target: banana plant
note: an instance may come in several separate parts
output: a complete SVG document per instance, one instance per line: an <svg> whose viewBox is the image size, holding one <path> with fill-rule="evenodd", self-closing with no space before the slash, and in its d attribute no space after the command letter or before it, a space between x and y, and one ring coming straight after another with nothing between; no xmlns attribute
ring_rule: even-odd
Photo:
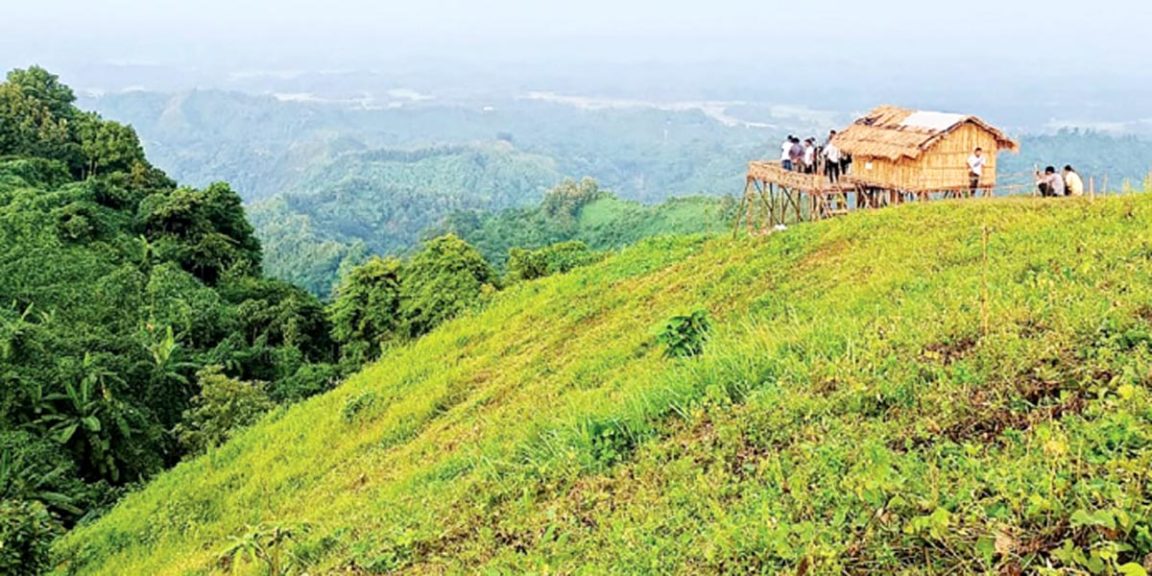
<svg viewBox="0 0 1152 576"><path fill-rule="evenodd" d="M17 500L38 501L55 510L78 516L82 514L82 510L74 505L76 500L71 496L54 491L51 487L67 475L67 470L61 467L54 468L50 470L37 469L29 463L16 451L5 449L0 454L0 500Z"/></svg>
<svg viewBox="0 0 1152 576"><path fill-rule="evenodd" d="M297 574L306 573L299 557L285 547L290 543L294 543L299 535L307 532L311 529L310 525L304 524L294 527L275 524L261 524L254 526L249 525L243 535L230 538L231 544L219 557L220 567L234 573L241 562L254 562L262 564L266 573L270 576L291 576Z"/></svg>
<svg viewBox="0 0 1152 576"><path fill-rule="evenodd" d="M43 398L49 410L34 423L48 436L60 444L69 448L79 461L97 473L100 477L116 482L120 476L113 444L114 440L127 441L137 432L126 417L127 406L113 398L105 379L116 375L96 365L90 356L85 356L84 363L87 373L77 386L70 382L65 384L65 393L46 394Z"/></svg>
<svg viewBox="0 0 1152 576"><path fill-rule="evenodd" d="M33 310L33 306L29 304L19 316L11 320L6 319L0 314L0 360L7 361L12 360L19 349L19 345L23 337L34 325L29 319Z"/></svg>

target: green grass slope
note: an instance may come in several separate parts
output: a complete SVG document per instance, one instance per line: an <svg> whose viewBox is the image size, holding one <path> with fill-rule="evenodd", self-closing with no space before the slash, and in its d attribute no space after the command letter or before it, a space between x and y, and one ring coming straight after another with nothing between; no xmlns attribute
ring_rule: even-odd
<svg viewBox="0 0 1152 576"><path fill-rule="evenodd" d="M220 555L231 546L257 544L282 561L282 573L333 573L769 574L1106 573L1136 574L1152 542L1152 195L1090 201L1014 199L907 206L809 225L759 239L686 238L649 240L594 267L512 288L475 314L450 323L413 345L398 350L325 396L272 415L220 450L167 472L94 524L77 529L58 545L63 571L85 574L261 574L264 564L239 558L226 568ZM650 330L663 319L698 308L708 309L715 329L703 355L689 360L664 360Z"/></svg>

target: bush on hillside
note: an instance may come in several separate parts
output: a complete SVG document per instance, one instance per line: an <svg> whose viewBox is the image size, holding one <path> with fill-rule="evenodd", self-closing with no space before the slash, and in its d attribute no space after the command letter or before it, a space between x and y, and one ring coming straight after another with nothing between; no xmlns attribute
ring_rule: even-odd
<svg viewBox="0 0 1152 576"><path fill-rule="evenodd" d="M362 363L379 357L382 344L397 337L401 322L400 310L401 286L403 264L399 259L374 257L364 264L355 268L346 276L337 289L335 298L328 310L333 339L342 346L342 356L354 363Z"/></svg>
<svg viewBox="0 0 1152 576"><path fill-rule="evenodd" d="M509 252L507 283L532 280L555 274L562 273L599 261L603 256L593 251L582 241L570 241L556 244L536 250L527 250L513 247Z"/></svg>
<svg viewBox="0 0 1152 576"><path fill-rule="evenodd" d="M428 242L407 264L401 287L401 302L400 307L408 336L417 338L476 304L487 286L491 286L497 279L490 265L476 249L454 235L446 235Z"/></svg>
<svg viewBox="0 0 1152 576"><path fill-rule="evenodd" d="M584 178L578 182L571 180L566 180L548 192L541 203L541 207L544 213L552 217L561 217L574 218L579 212L582 207L598 199L605 197L608 193L600 188L597 182L590 178Z"/></svg>
<svg viewBox="0 0 1152 576"><path fill-rule="evenodd" d="M343 376L340 367L332 364L320 363L302 365L294 375L277 382L270 388L270 395L273 400L279 403L288 403L297 402L328 391L336 387Z"/></svg>
<svg viewBox="0 0 1152 576"><path fill-rule="evenodd" d="M179 441L191 455L198 455L225 442L239 430L252 424L274 406L265 391L263 383L241 381L224 375L217 365L200 370L197 376L202 391L192 400L193 408L185 412L184 421L175 427L175 433Z"/></svg>
<svg viewBox="0 0 1152 576"><path fill-rule="evenodd" d="M657 337L657 341L665 346L664 357L677 358L684 358L696 356L702 353L711 330L710 321L706 310L697 310L689 314L670 317L660 328Z"/></svg>

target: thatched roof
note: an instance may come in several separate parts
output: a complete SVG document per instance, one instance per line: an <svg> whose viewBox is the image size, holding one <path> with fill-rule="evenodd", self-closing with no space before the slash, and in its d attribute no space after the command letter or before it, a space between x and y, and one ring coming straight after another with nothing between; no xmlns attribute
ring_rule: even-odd
<svg viewBox="0 0 1152 576"><path fill-rule="evenodd" d="M837 135L834 142L841 150L855 156L885 158L896 161L902 158L916 159L947 134L969 123L977 126L993 135L1000 150L1018 151L1018 144L1003 133L977 117L957 114L921 111L886 106L877 108Z"/></svg>

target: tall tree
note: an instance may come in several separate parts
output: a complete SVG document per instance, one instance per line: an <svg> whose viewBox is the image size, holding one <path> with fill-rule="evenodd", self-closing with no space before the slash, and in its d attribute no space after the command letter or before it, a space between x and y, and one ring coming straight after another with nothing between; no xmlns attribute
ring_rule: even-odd
<svg viewBox="0 0 1152 576"><path fill-rule="evenodd" d="M402 275L402 264L400 259L375 257L350 272L337 289L335 300L329 307L333 338L342 345L342 354L355 364L374 359L379 355L382 344L398 337L401 324L400 306Z"/></svg>
<svg viewBox="0 0 1152 576"><path fill-rule="evenodd" d="M415 337L425 334L438 325L476 304L486 287L495 284L496 276L490 265L475 248L454 235L447 235L429 241L408 263L402 284L401 299L401 310L409 337Z"/></svg>

